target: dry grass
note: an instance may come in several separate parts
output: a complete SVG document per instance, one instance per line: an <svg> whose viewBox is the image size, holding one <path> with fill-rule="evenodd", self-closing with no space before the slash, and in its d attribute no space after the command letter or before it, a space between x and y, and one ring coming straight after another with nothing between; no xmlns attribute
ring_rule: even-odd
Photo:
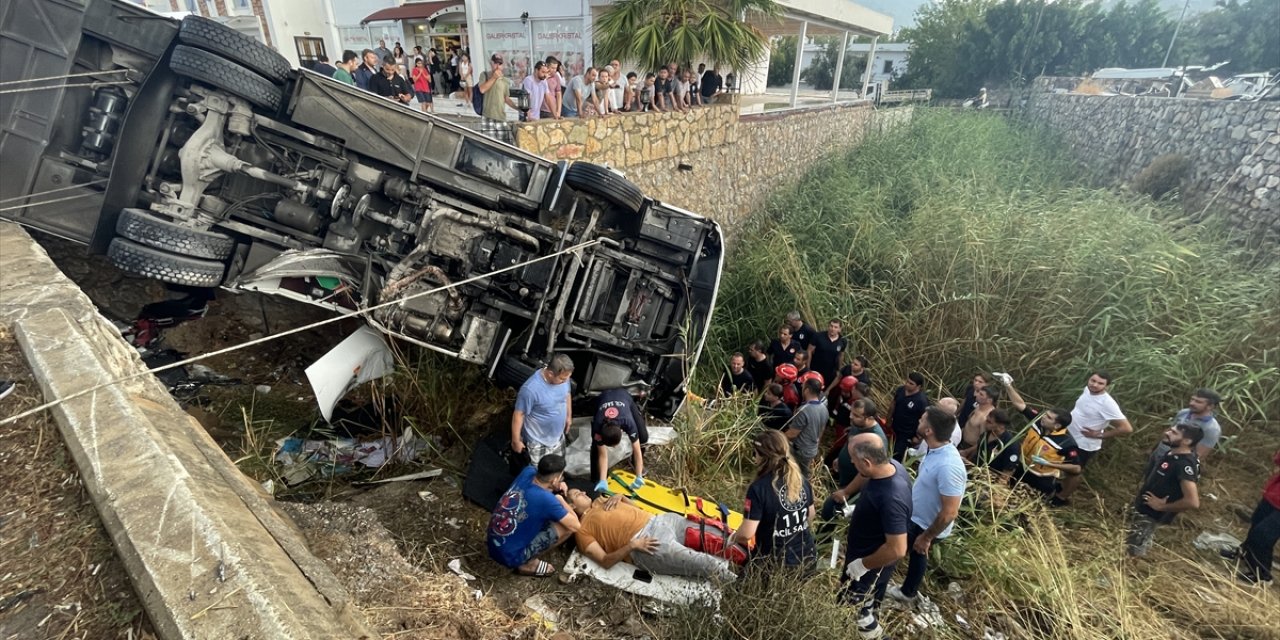
<svg viewBox="0 0 1280 640"><path fill-rule="evenodd" d="M46 639L101 639L153 637L125 571L101 525L94 507L80 482L77 470L51 417L43 414L18 421L0 432L0 487L5 487L0 507L0 638ZM41 404L42 397L10 332L0 326L0 375L19 384L14 393L0 402L0 415L10 415Z"/></svg>

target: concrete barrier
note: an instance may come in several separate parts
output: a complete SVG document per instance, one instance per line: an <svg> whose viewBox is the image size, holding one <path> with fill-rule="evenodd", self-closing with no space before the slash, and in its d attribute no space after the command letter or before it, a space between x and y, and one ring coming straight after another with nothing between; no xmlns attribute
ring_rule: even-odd
<svg viewBox="0 0 1280 640"><path fill-rule="evenodd" d="M51 410L88 491L157 633L164 639L265 638L375 638L331 571L309 552L300 533L278 513L256 483L244 476L198 423L185 413L154 376L145 375L57 405ZM22 228L0 222L0 320L10 325L48 401L141 371L146 367L82 291L66 278Z"/></svg>

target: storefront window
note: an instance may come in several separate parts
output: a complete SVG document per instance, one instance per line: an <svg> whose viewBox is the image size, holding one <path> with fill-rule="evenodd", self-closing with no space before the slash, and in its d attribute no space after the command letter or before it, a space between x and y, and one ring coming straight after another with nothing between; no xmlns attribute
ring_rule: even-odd
<svg viewBox="0 0 1280 640"><path fill-rule="evenodd" d="M562 19L539 19L531 21L534 44L534 59L544 60L550 55L561 61L562 74L566 79L581 74L585 65L585 38L582 18L564 18Z"/></svg>
<svg viewBox="0 0 1280 640"><path fill-rule="evenodd" d="M481 29L483 33L483 47L486 57L495 54L501 54L505 61L505 73L518 87L531 68L530 57L531 50L528 25L518 20L512 21L491 21L483 23ZM476 68L487 72L491 66L487 59L482 62L476 61Z"/></svg>

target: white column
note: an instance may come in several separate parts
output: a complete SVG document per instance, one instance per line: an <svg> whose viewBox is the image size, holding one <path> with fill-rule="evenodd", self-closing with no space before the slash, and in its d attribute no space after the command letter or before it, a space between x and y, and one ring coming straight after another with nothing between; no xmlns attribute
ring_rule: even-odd
<svg viewBox="0 0 1280 640"><path fill-rule="evenodd" d="M807 30L807 21L802 21L798 37L795 61L793 71L793 75L790 99L790 107L796 107L798 100L798 90L801 73L801 65Z"/></svg>
<svg viewBox="0 0 1280 640"><path fill-rule="evenodd" d="M878 41L878 36L874 36L872 40L865 67L863 79L862 97L866 97L871 81L873 65Z"/></svg>
<svg viewBox="0 0 1280 640"><path fill-rule="evenodd" d="M832 93L832 101L835 102L838 100L838 93L843 70L843 65L849 42L849 32L845 31L843 34L842 44L836 62Z"/></svg>

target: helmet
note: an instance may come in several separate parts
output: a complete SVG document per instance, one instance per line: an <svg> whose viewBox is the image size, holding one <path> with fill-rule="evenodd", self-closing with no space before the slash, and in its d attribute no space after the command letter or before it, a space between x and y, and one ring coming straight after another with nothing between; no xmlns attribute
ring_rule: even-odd
<svg viewBox="0 0 1280 640"><path fill-rule="evenodd" d="M798 374L797 368L793 364L787 363L778 365L775 369L775 376L779 382L784 384L794 382Z"/></svg>
<svg viewBox="0 0 1280 640"><path fill-rule="evenodd" d="M843 392L847 393L853 390L857 383L857 378L853 376L844 376L840 382L840 388Z"/></svg>

